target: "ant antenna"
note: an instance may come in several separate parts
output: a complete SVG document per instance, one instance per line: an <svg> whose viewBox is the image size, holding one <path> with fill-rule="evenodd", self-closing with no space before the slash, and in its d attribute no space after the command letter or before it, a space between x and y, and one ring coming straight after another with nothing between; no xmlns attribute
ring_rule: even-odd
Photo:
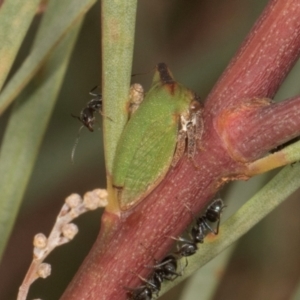
<svg viewBox="0 0 300 300"><path fill-rule="evenodd" d="M137 76L140 75L144 75L148 74L154 70L155 70L156 67L152 68L149 70L149 71L141 73L136 73L131 75L131 77Z"/></svg>
<svg viewBox="0 0 300 300"><path fill-rule="evenodd" d="M74 158L76 149L79 142L80 137L80 133L83 127L84 129L85 125L83 125L79 128L78 132L73 148L71 154L71 161L73 165L74 163Z"/></svg>

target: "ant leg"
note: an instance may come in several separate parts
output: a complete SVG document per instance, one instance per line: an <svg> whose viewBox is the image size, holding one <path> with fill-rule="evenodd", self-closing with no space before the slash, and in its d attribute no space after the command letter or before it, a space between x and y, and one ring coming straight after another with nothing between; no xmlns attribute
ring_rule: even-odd
<svg viewBox="0 0 300 300"><path fill-rule="evenodd" d="M217 227L218 228L214 230L207 222L206 218L204 216L203 219L203 223L204 225L209 231L215 235L218 235L219 229L220 220L218 220Z"/></svg>
<svg viewBox="0 0 300 300"><path fill-rule="evenodd" d="M145 284L150 286L151 287L155 290L156 290L156 286L151 282L140 275L132 271L130 271L130 272L138 277L139 277L139 279L145 283Z"/></svg>
<svg viewBox="0 0 300 300"><path fill-rule="evenodd" d="M191 213L193 221L195 221L197 219L190 207L185 203L184 205L187 209L187 211L188 209L190 213Z"/></svg>
<svg viewBox="0 0 300 300"><path fill-rule="evenodd" d="M177 238L172 236L168 236L174 240L181 242L188 243L193 243L193 242L187 239L181 237Z"/></svg>
<svg viewBox="0 0 300 300"><path fill-rule="evenodd" d="M220 217L217 223L216 228L216 229L214 233L216 234L214 235L218 235L219 231L220 221Z"/></svg>
<svg viewBox="0 0 300 300"><path fill-rule="evenodd" d="M180 265L180 274L182 275L184 270L188 265L188 260L186 256L185 257L185 266L182 268L181 260L179 261Z"/></svg>
<svg viewBox="0 0 300 300"><path fill-rule="evenodd" d="M155 270L154 274L158 274L158 275L161 279L165 279L171 281L175 280L178 276L181 276L181 274L177 273L177 260L175 256L173 255L168 255L159 263L151 267L155 269Z"/></svg>
<svg viewBox="0 0 300 300"><path fill-rule="evenodd" d="M91 96L99 97L101 95L97 93L92 93L100 86L98 85L97 85L91 89L89 93Z"/></svg>
<svg viewBox="0 0 300 300"><path fill-rule="evenodd" d="M71 114L72 117L77 119L81 122L82 122L80 117L78 116L74 116L76 115Z"/></svg>
<svg viewBox="0 0 300 300"><path fill-rule="evenodd" d="M114 122L113 119L106 115L100 110L99 112L101 116L106 118L111 121Z"/></svg>

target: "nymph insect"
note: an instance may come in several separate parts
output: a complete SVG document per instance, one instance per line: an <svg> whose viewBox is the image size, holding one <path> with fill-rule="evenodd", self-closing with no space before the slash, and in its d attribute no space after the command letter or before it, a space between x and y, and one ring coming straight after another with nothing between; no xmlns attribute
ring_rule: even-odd
<svg viewBox="0 0 300 300"><path fill-rule="evenodd" d="M195 93L176 82L165 63L161 63L156 66L156 71L154 77L152 86L134 114L130 118L124 129L118 142L111 176L116 198L120 205L121 210L126 210L135 205L148 195L163 179L166 175L170 167L175 167L186 151L189 158L194 159L195 154L201 140L203 129L203 120L202 115L203 107Z"/></svg>

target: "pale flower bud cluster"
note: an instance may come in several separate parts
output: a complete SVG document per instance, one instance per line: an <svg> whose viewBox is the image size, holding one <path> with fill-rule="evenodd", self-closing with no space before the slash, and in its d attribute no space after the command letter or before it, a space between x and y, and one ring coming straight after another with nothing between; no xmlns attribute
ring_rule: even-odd
<svg viewBox="0 0 300 300"><path fill-rule="evenodd" d="M78 232L78 228L76 224L72 223L71 221L80 215L88 211L97 209L97 208L106 206L108 194L106 190L102 189L96 189L86 193L83 198L78 194L72 194L65 199L65 203L60 211L52 230L48 238L44 234L40 233L36 234L33 241L34 248L33 250L34 258L22 284L19 290L18 300L25 300L30 284L38 278L47 278L51 273L51 265L43 262L50 252L56 247L71 241Z"/></svg>

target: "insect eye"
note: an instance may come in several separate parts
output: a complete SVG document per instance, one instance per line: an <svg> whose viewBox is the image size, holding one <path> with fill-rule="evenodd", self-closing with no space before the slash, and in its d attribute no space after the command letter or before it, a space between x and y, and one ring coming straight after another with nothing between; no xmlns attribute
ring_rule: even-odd
<svg viewBox="0 0 300 300"><path fill-rule="evenodd" d="M193 112L196 112L200 110L202 105L201 104L199 101L195 100L191 102L189 106L189 110Z"/></svg>

